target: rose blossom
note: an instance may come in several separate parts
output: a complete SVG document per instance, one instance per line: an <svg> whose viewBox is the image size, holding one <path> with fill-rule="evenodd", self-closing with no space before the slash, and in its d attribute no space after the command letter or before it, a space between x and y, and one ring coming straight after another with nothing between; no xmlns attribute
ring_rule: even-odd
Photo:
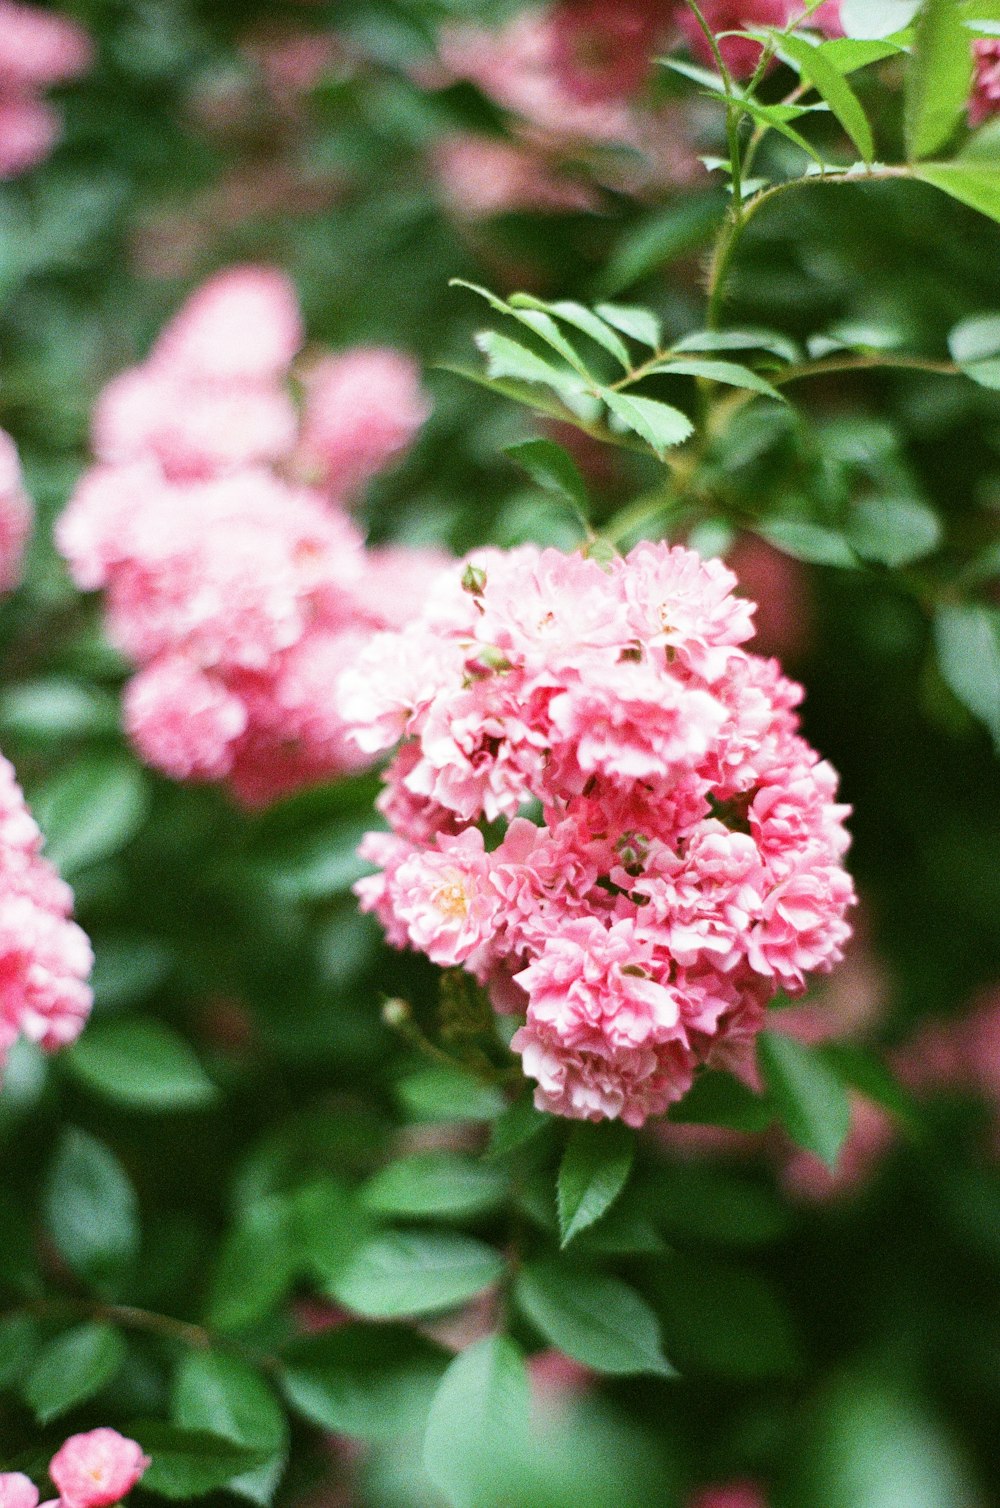
<svg viewBox="0 0 1000 1508"><path fill-rule="evenodd" d="M14 590L21 582L24 551L30 534L34 516L31 502L24 488L20 463L14 442L5 431L0 430L0 593Z"/></svg>
<svg viewBox="0 0 1000 1508"><path fill-rule="evenodd" d="M541 1109L575 1118L615 1118L637 1127L685 1093L701 1064L744 1060L762 1026L766 1002L780 988L795 994L841 959L854 890L841 862L848 841L834 773L801 739L794 710L802 691L743 645L752 631L753 605L732 593L737 580L725 566L678 547L643 544L605 570L590 558L534 548L480 551L438 584L432 599L404 633L377 636L338 683L338 707L359 747L368 752L398 744L378 805L393 831L367 837L362 854L382 871L357 886L363 909L376 912L392 945L413 947L445 966L461 965L486 987L497 1010L525 1017L512 1039Z"/></svg>
<svg viewBox="0 0 1000 1508"><path fill-rule="evenodd" d="M59 1491L62 1508L107 1508L120 1502L139 1481L151 1463L138 1444L110 1428L100 1428L68 1438L50 1462L50 1474Z"/></svg>
<svg viewBox="0 0 1000 1508"><path fill-rule="evenodd" d="M0 0L0 180L16 176L45 159L61 132L59 116L40 96L42 90L78 77L89 67L93 51L87 34L70 18L12 0Z"/></svg>

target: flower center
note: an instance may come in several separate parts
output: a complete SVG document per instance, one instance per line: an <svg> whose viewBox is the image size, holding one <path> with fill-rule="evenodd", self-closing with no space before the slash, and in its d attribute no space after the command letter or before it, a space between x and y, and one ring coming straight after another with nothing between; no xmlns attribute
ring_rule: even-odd
<svg viewBox="0 0 1000 1508"><path fill-rule="evenodd" d="M463 919L468 916L470 902L470 898L464 883L460 877L455 876L441 885L433 892L432 901L436 909L444 916L453 920Z"/></svg>

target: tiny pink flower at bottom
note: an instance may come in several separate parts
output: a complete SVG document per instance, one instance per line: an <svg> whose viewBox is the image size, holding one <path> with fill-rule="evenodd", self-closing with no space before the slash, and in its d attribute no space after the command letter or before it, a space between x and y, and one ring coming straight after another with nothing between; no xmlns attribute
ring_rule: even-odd
<svg viewBox="0 0 1000 1508"><path fill-rule="evenodd" d="M706 1489L688 1503L687 1508L768 1508L765 1497L757 1486L749 1482L740 1482L723 1486Z"/></svg>
<svg viewBox="0 0 1000 1508"><path fill-rule="evenodd" d="M69 1437L50 1462L50 1474L59 1491L63 1508L107 1508L120 1502L139 1481L151 1463L138 1444L110 1428L99 1428L90 1432Z"/></svg>

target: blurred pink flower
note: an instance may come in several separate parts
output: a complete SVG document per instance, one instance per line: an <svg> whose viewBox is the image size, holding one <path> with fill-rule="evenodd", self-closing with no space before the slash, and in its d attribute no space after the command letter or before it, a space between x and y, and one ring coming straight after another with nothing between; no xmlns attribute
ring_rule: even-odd
<svg viewBox="0 0 1000 1508"><path fill-rule="evenodd" d="M975 68L972 92L968 107L968 122L972 128L978 127L991 117L1000 113L1000 37L994 38L977 38L973 43Z"/></svg>
<svg viewBox="0 0 1000 1508"><path fill-rule="evenodd" d="M63 1508L107 1508L120 1502L140 1480L151 1463L138 1444L110 1428L99 1428L88 1433L71 1436L62 1446L50 1463L50 1474L58 1489Z"/></svg>
<svg viewBox="0 0 1000 1508"><path fill-rule="evenodd" d="M46 157L60 134L59 116L39 95L47 87L63 83L80 75L91 65L92 47L85 31L69 18L12 0L0 0L0 179L17 176Z"/></svg>
<svg viewBox="0 0 1000 1508"><path fill-rule="evenodd" d="M0 429L0 592L7 592L16 588L21 582L24 552L32 528L35 513L24 487L19 459L13 439Z"/></svg>
<svg viewBox="0 0 1000 1508"><path fill-rule="evenodd" d="M739 578L739 590L757 604L755 619L755 649L763 655L774 655L785 661L794 663L809 649L812 633L812 604L807 570L804 565L751 532L740 535L733 549L727 553L727 562Z"/></svg>
<svg viewBox="0 0 1000 1508"><path fill-rule="evenodd" d="M745 1481L704 1489L688 1502L685 1508L768 1508L767 1500L760 1488L751 1482Z"/></svg>
<svg viewBox="0 0 1000 1508"><path fill-rule="evenodd" d="M473 220L516 211L558 212L592 210L598 202L592 189L584 182L559 173L539 150L500 139L468 133L444 138L434 146L431 162L442 193L451 210L461 218Z"/></svg>

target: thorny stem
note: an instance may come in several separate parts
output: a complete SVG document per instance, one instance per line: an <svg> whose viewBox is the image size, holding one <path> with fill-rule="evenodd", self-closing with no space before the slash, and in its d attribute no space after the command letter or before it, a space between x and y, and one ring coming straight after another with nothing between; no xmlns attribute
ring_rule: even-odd
<svg viewBox="0 0 1000 1508"><path fill-rule="evenodd" d="M724 86L726 102L726 128L730 157L730 169L733 187L734 213L739 220L742 214L742 173L740 161L739 127L741 114L734 96L732 78L722 56L718 41L696 0L685 0L707 40Z"/></svg>

